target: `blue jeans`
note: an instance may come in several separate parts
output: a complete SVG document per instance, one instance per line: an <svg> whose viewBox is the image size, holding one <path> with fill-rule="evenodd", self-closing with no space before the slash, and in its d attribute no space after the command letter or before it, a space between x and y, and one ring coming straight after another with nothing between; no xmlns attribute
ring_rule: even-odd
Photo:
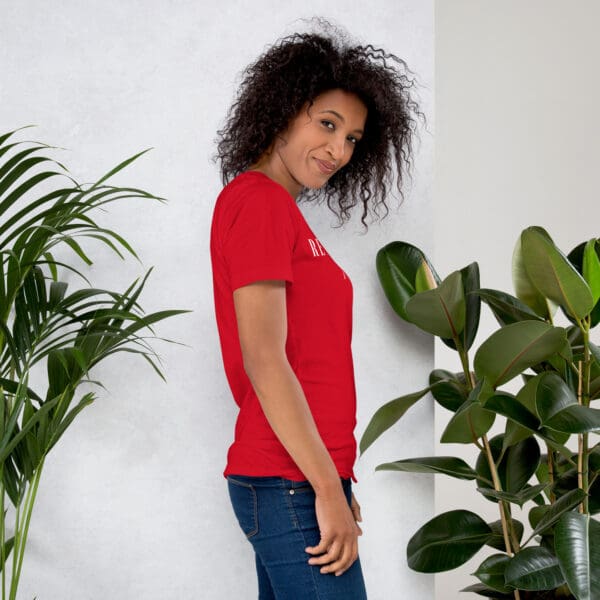
<svg viewBox="0 0 600 600"><path fill-rule="evenodd" d="M308 560L312 555L305 551L306 547L319 545L320 535L315 510L315 492L308 481L294 481L278 477L256 477L233 475L227 477L229 493L235 514L242 530L254 548L258 582L259 600L367 600L366 592L359 558L340 577L332 573L320 574L320 565L309 565ZM351 479L342 479L343 487L349 506L351 501Z"/></svg>

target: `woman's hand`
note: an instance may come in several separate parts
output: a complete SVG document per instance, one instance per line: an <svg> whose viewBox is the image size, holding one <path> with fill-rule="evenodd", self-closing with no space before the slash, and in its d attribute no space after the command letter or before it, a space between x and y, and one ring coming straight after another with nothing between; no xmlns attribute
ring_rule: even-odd
<svg viewBox="0 0 600 600"><path fill-rule="evenodd" d="M352 491L351 502L351 508L354 518L356 522L362 522L361 509L359 504L353 492ZM359 535L362 535L362 529L357 525L359 531Z"/></svg>
<svg viewBox="0 0 600 600"><path fill-rule="evenodd" d="M348 504L341 486L339 492L333 496L317 494L315 504L316 515L322 538L317 546L306 548L306 552L317 556L310 558L308 562L312 565L324 565L319 571L324 574L333 573L338 576L347 570L358 557L358 536L363 534L356 521L361 520L360 508L353 494L352 499L352 509Z"/></svg>

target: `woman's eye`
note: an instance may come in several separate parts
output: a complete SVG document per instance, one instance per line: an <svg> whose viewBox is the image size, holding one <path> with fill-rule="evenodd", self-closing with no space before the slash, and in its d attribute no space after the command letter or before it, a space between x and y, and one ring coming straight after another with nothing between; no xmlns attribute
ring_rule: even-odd
<svg viewBox="0 0 600 600"><path fill-rule="evenodd" d="M331 130L334 130L335 128L334 124L330 121L324 120L320 122L326 127Z"/></svg>
<svg viewBox="0 0 600 600"><path fill-rule="evenodd" d="M348 136L347 140L348 139L353 145L356 145L358 141L358 139L353 136Z"/></svg>

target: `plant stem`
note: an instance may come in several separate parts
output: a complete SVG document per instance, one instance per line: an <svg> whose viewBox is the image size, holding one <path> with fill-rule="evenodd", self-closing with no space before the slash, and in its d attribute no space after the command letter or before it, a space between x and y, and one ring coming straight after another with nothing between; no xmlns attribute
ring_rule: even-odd
<svg viewBox="0 0 600 600"><path fill-rule="evenodd" d="M20 540L19 547L18 564L12 574L11 581L11 593L8 600L16 600L16 595L21 573L25 550L31 518L44 463L45 458L43 455L39 464L34 472L33 478L29 484L25 501L24 511L22 517L22 521L19 525L19 536Z"/></svg>
<svg viewBox="0 0 600 600"><path fill-rule="evenodd" d="M483 448L478 442L472 426L470 427L473 432L473 443L484 451L486 454L495 490L501 492L502 488L489 442L485 433L481 438L483 443ZM460 358L469 392L475 388L475 380L470 370L468 352L464 350L463 345L456 335L454 341ZM507 508L503 500L498 501L503 534L506 551L509 556L513 555L510 539L512 533L512 538L516 537L509 524L506 516ZM515 588L514 593L515 600L520 600L519 590ZM471 421L469 417L469 424L471 425Z"/></svg>
<svg viewBox="0 0 600 600"><path fill-rule="evenodd" d="M484 434L482 438L485 447L488 464L490 469L495 490L501 492L502 488L499 478L491 449L486 435ZM509 536L505 505L504 500L499 500L498 502L506 551L509 556L512 556L512 549Z"/></svg>
<svg viewBox="0 0 600 600"><path fill-rule="evenodd" d="M554 460L555 462L554 452L551 447L547 443L547 452L548 474L548 480L550 484L549 493L549 499L551 504L554 504L556 500L555 494L553 490L554 480Z"/></svg>
<svg viewBox="0 0 600 600"><path fill-rule="evenodd" d="M5 573L6 559L4 542L5 544L5 521L6 523L4 504L5 497L4 480L3 476L4 472L4 464L0 469L0 515L1 519L0 528L0 544L1 562L0 566L2 570L2 600L5 600Z"/></svg>
<svg viewBox="0 0 600 600"><path fill-rule="evenodd" d="M584 407L589 407L590 403L590 388L591 360L589 344L590 318L588 316L583 323L584 358L583 371L580 364L580 369L579 388L580 392L578 400ZM581 471L581 489L586 493L579 511L585 514L589 514L589 455L588 442L589 434L585 433L581 435L581 446L579 454L580 458L578 471Z"/></svg>
<svg viewBox="0 0 600 600"><path fill-rule="evenodd" d="M9 595L9 599L12 600L13 594L14 577L16 572L17 564L17 555L19 551L21 538L20 523L20 516L24 490L27 483L24 476L19 483L18 503L15 507L15 520L14 537L11 576Z"/></svg>

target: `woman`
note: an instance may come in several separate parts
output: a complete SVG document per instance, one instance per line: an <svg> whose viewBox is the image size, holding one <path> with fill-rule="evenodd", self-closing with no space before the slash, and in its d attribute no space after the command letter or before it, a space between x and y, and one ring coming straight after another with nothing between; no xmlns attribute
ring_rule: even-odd
<svg viewBox="0 0 600 600"><path fill-rule="evenodd" d="M226 376L240 410L224 473L235 514L241 527L254 548L260 599L363 600L366 594L358 553L360 508L352 492L356 443L354 436L356 401L351 345L352 325L352 285L346 273L335 263L309 227L296 204L300 199L323 199L344 223L354 206L362 204L362 224L370 213L377 215L395 175L400 195L404 173L411 164L411 139L419 110L408 92L413 85L403 61L372 46L353 46L329 34L295 34L280 40L247 69L236 100L219 135L218 154L225 186L215 204L211 232L211 254L216 315Z"/></svg>

